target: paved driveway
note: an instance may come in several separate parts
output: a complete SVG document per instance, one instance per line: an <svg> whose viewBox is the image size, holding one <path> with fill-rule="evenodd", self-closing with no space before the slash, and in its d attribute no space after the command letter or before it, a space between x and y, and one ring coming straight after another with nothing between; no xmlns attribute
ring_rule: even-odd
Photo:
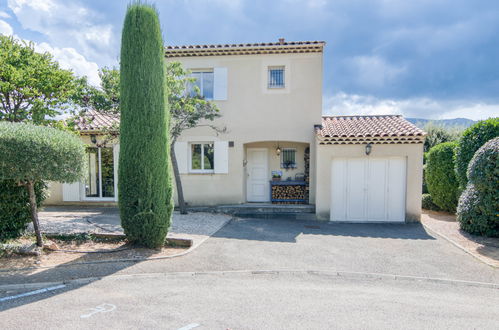
<svg viewBox="0 0 499 330"><path fill-rule="evenodd" d="M154 261L60 266L53 269L47 269L36 272L26 271L11 273L0 273L0 281L5 284L14 283L52 281L64 280L78 277L105 276L115 274L219 271L238 270L319 270L376 273L498 283L499 277L498 270L484 264L442 239L434 237L427 233L420 224L334 224L305 221L243 219L232 221L190 254L176 259Z"/></svg>

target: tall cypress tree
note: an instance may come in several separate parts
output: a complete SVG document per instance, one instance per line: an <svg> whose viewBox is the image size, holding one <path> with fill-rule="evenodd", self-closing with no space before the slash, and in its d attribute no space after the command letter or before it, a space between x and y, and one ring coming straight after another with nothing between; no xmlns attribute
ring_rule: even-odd
<svg viewBox="0 0 499 330"><path fill-rule="evenodd" d="M169 151L169 115L165 79L165 68L163 43L157 11L153 6L136 2L128 6L122 33L120 67L121 73L120 82L121 104L119 175L119 204L122 226L128 239L132 242L152 248L163 246L170 225L173 206Z"/></svg>

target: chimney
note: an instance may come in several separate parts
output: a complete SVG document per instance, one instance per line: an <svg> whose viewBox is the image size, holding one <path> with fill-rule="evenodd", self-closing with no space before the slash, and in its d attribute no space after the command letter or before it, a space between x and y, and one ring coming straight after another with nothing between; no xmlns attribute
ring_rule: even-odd
<svg viewBox="0 0 499 330"><path fill-rule="evenodd" d="M279 44L283 45L285 42L285 38L279 38Z"/></svg>

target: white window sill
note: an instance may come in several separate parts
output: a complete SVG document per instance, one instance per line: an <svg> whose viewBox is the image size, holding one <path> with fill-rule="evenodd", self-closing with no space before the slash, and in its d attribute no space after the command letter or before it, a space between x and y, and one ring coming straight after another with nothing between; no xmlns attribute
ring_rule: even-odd
<svg viewBox="0 0 499 330"><path fill-rule="evenodd" d="M214 170L190 170L188 174L214 174Z"/></svg>

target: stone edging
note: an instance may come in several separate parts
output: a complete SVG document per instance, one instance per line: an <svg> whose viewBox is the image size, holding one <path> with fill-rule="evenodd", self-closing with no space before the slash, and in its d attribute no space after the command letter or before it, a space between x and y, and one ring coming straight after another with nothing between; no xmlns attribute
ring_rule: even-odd
<svg viewBox="0 0 499 330"><path fill-rule="evenodd" d="M499 267L489 261L488 258L485 258L481 255L466 248L450 238L432 228L423 222L421 222L421 223L425 229L442 238L446 240L458 248L472 256L482 262L495 269L499 268Z"/></svg>

